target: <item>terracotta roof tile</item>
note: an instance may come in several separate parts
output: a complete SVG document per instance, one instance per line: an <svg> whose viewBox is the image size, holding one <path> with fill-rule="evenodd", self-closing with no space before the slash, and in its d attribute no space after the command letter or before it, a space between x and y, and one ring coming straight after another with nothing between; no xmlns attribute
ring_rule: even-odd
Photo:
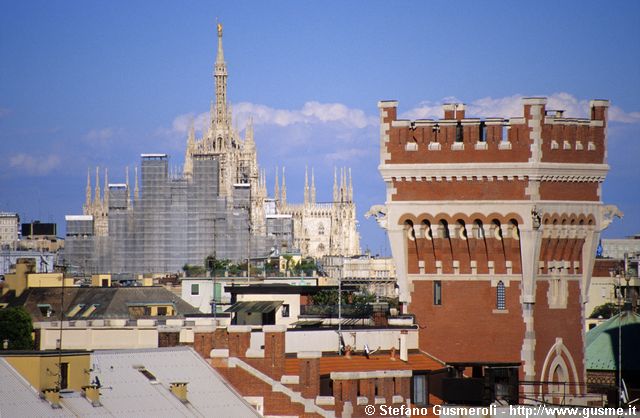
<svg viewBox="0 0 640 418"><path fill-rule="evenodd" d="M415 353L409 354L409 359L407 363L398 358L392 360L389 354L385 354L373 355L368 359L362 355L352 355L350 359L343 356L327 356L320 358L319 374L324 375L334 372L357 372L370 371L393 370L438 370L445 366L426 354L422 353ZM290 375L298 375L300 359L294 358L288 358L285 362L285 374Z"/></svg>

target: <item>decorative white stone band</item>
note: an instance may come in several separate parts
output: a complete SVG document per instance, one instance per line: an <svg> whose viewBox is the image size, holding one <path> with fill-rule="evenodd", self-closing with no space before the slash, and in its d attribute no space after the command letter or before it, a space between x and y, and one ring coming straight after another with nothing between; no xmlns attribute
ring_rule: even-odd
<svg viewBox="0 0 640 418"><path fill-rule="evenodd" d="M299 384L299 376L295 375L283 375L280 380L282 384L286 384L295 385Z"/></svg>
<svg viewBox="0 0 640 418"><path fill-rule="evenodd" d="M324 405L331 406L335 405L335 397L331 396L317 396L315 400L316 405Z"/></svg>
<svg viewBox="0 0 640 418"><path fill-rule="evenodd" d="M502 177L506 176L519 177L527 177L531 179L539 179L545 176L585 176L604 179L609 169L609 164L578 164L556 163L441 163L432 164L425 163L421 164L380 164L379 169L385 181L390 181L392 177L401 178L420 177L424 178L459 177L478 177L479 172L485 177Z"/></svg>
<svg viewBox="0 0 640 418"><path fill-rule="evenodd" d="M285 332L286 330L286 326L284 325L264 325L262 328L263 332L269 332L273 333L278 332Z"/></svg>
<svg viewBox="0 0 640 418"><path fill-rule="evenodd" d="M210 357L213 358L228 358L229 356L229 350L227 349L212 349L210 352Z"/></svg>
<svg viewBox="0 0 640 418"><path fill-rule="evenodd" d="M239 325L229 325L226 330L230 333L250 333L252 329L251 326Z"/></svg>

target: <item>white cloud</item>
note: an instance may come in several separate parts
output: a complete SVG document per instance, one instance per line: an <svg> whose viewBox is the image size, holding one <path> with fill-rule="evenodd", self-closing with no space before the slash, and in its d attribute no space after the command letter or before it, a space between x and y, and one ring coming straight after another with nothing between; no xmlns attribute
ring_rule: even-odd
<svg viewBox="0 0 640 418"><path fill-rule="evenodd" d="M114 135L114 130L111 128L103 128L101 129L94 129L88 132L85 136L85 138L91 141L105 141L110 138Z"/></svg>
<svg viewBox="0 0 640 418"><path fill-rule="evenodd" d="M59 156L53 154L51 155L39 157L30 155L24 153L20 153L10 157L9 162L9 166L28 175L35 175L33 176L45 175L49 173L60 165L61 160Z"/></svg>
<svg viewBox="0 0 640 418"><path fill-rule="evenodd" d="M520 95L515 95L499 98L488 97L477 99L466 105L466 115L473 117L522 117L522 99L526 96ZM575 117L584 118L588 117L589 105L589 100L579 99L565 91L548 95L546 108L550 110L564 110L567 117ZM419 106L401 114L402 118L417 119L425 118L434 119L443 118L442 103L461 102L457 99L451 96L437 103L424 101ZM613 122L628 123L640 123L640 112L626 112L618 106L611 106L609 112L609 120Z"/></svg>
<svg viewBox="0 0 640 418"><path fill-rule="evenodd" d="M244 102L234 106L234 116L242 126L249 117L253 117L254 124L269 124L281 126L287 126L300 123L307 124L330 123L337 123L346 127L360 129L377 123L377 119L368 115L361 109L350 108L343 104L339 103L322 103L315 101L305 102L302 108L293 110L280 109L276 109L263 105Z"/></svg>
<svg viewBox="0 0 640 418"><path fill-rule="evenodd" d="M249 118L253 118L254 125L269 125L285 127L297 124L334 124L345 128L360 129L378 124L377 118L366 114L363 110L348 107L340 103L322 103L315 101L305 102L301 108L292 110L284 109L276 109L265 105L246 102L242 102L232 106L234 122L240 129L244 128ZM208 123L210 113L204 112L199 114L189 113L179 115L175 117L170 128L159 129L160 133L172 136L177 134L186 135L192 123L196 131L201 133L204 126Z"/></svg>
<svg viewBox="0 0 640 418"><path fill-rule="evenodd" d="M640 112L625 112L620 108L616 106L611 106L609 110L609 119L612 121L624 123L629 123L633 124L640 123Z"/></svg>
<svg viewBox="0 0 640 418"><path fill-rule="evenodd" d="M326 154L325 159L330 163L349 162L363 157L371 154L371 149L361 148L351 148L353 149L348 149Z"/></svg>

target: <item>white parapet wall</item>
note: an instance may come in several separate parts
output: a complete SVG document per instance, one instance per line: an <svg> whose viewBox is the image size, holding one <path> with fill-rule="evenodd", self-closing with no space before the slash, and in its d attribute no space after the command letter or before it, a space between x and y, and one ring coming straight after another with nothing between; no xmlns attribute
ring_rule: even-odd
<svg viewBox="0 0 640 418"><path fill-rule="evenodd" d="M128 349L157 348L159 341L159 332L174 332L179 333L179 343L184 344L194 343L194 332L212 332L215 328L216 321L212 318L199 318L191 319L171 318L166 320L146 319L130 320L120 319L98 320L64 321L60 330L60 322L55 321L34 323L34 328L39 330L40 336L39 350L52 350L57 348L62 332L62 349L84 349L88 350L107 349Z"/></svg>
<svg viewBox="0 0 640 418"><path fill-rule="evenodd" d="M117 328L103 327L99 328L79 327L71 328L67 327L62 329L62 349L86 349L90 350L103 349L125 349L154 348L158 347L158 332L157 328L143 328L137 327ZM60 338L60 329L52 328L40 328L40 350L53 350L57 348L57 343Z"/></svg>
<svg viewBox="0 0 640 418"><path fill-rule="evenodd" d="M399 349L399 343L402 333L406 332L407 348L409 350L418 348L418 333L417 329L402 330L400 329L364 329L356 330L351 329L342 331L342 335L346 345L350 345L354 350L362 350L365 344L372 350L376 350L379 346L381 350L389 350L393 347ZM316 351L329 352L338 350L338 335L336 330L288 330L285 335L286 349L286 353L295 353L307 351L311 348Z"/></svg>

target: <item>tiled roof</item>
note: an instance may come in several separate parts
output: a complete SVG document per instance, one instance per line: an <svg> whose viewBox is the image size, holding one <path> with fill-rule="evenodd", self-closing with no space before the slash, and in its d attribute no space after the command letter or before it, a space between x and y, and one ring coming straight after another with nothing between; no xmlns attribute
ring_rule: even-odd
<svg viewBox="0 0 640 418"><path fill-rule="evenodd" d="M166 303L171 304L175 307L178 317L199 312L198 310L168 290L163 287L155 286L151 287L117 287L107 288L85 287L70 287L64 288L64 297L62 298L62 288L56 287L29 288L18 298L11 292L0 298L0 302L4 302L11 306L23 306L29 313L34 321L54 321L59 319L61 302L63 303L62 309L65 315L65 320L81 319L104 319L111 318L126 319L130 317L128 307L133 305ZM53 312L51 318L43 315L38 305L50 305ZM82 309L73 309L79 305L83 305ZM95 305L92 311L87 310ZM70 317L66 315L74 314Z"/></svg>
<svg viewBox="0 0 640 418"><path fill-rule="evenodd" d="M358 372L371 371L394 370L436 370L441 369L445 366L428 355L424 353L411 353L407 362L401 361L396 353L396 359L393 361L388 353L371 355L368 359L364 356L360 354L352 355L350 359L343 356L323 356L320 360L319 374L324 375L333 372ZM290 375L297 375L299 372L299 362L303 360L295 358L288 358L285 362L285 374Z"/></svg>

